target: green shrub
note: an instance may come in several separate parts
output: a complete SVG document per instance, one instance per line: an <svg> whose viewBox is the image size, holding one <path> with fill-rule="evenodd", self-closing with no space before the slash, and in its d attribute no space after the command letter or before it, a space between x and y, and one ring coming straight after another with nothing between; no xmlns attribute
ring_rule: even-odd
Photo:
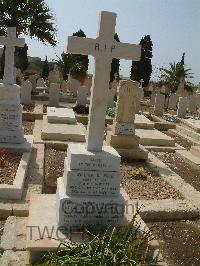
<svg viewBox="0 0 200 266"><path fill-rule="evenodd" d="M70 74L73 78L73 76L76 77L74 76L81 77L86 77L87 73L86 68L82 65L79 63L75 63L77 64L74 64L72 68L70 70Z"/></svg>
<svg viewBox="0 0 200 266"><path fill-rule="evenodd" d="M130 178L137 179L137 180L142 179L147 179L148 175L147 171L142 167L136 168L137 167L133 167L129 172L129 174L128 172Z"/></svg>
<svg viewBox="0 0 200 266"><path fill-rule="evenodd" d="M151 259L151 262L147 255L148 243L151 239L150 234L143 235L139 234L139 227L136 227L131 224L130 225L122 228L115 228L102 234L94 235L88 232L87 233L85 241L82 244L74 243L69 244L69 243L64 244L64 250L50 253L44 256L40 262L35 265L52 266L59 266L63 265L72 266L94 266L98 265L105 266L110 266L114 265L123 266L133 265L137 266L148 265L150 266L157 265L157 258Z"/></svg>
<svg viewBox="0 0 200 266"><path fill-rule="evenodd" d="M106 115L110 116L108 117L113 117L114 119L115 115L115 109L113 108L108 108L106 112Z"/></svg>
<svg viewBox="0 0 200 266"><path fill-rule="evenodd" d="M162 118L163 119L168 122L179 123L180 121L176 116L170 115L163 115Z"/></svg>

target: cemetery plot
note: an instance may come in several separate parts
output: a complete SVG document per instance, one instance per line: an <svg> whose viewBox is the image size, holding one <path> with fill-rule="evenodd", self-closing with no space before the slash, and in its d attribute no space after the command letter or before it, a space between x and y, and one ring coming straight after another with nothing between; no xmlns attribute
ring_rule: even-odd
<svg viewBox="0 0 200 266"><path fill-rule="evenodd" d="M192 145L191 141L190 141L179 136L172 132L167 131L167 132L164 133L174 139L176 143L183 147L187 150L191 150L190 149Z"/></svg>
<svg viewBox="0 0 200 266"><path fill-rule="evenodd" d="M200 170L195 169L194 167L187 163L174 153L162 152L151 152L158 158L167 165L176 173L181 176L184 181L192 185L196 190L200 191L200 178L199 180L200 174Z"/></svg>
<svg viewBox="0 0 200 266"><path fill-rule="evenodd" d="M28 105L23 105L23 111L26 112L33 112L35 108L35 104L30 104Z"/></svg>
<svg viewBox="0 0 200 266"><path fill-rule="evenodd" d="M121 180L122 186L127 192L131 199L140 199L138 200L147 199L165 199L169 198L174 199L183 199L183 196L170 185L166 182L153 171L148 165L143 162L139 161L134 161L127 163L121 163Z"/></svg>
<svg viewBox="0 0 200 266"><path fill-rule="evenodd" d="M200 229L198 220L196 221L181 221L161 222L147 223L147 225L160 244L160 250L166 263L171 266L172 265L187 265L200 266Z"/></svg>
<svg viewBox="0 0 200 266"><path fill-rule="evenodd" d="M45 152L45 157L44 155L45 161L45 162L44 180L45 180L44 188L43 192L46 192L46 194L49 190L52 191L51 188L54 187L55 189L57 182L57 178L63 176L64 166L64 160L66 155L66 151L57 150L50 147L46 147ZM54 188L54 192L55 194L55 190Z"/></svg>
<svg viewBox="0 0 200 266"><path fill-rule="evenodd" d="M24 129L24 134L27 135L33 135L34 124L36 123L29 121L24 121L22 122L22 126Z"/></svg>
<svg viewBox="0 0 200 266"><path fill-rule="evenodd" d="M10 152L10 151L5 149L0 151L0 184L6 184L13 185L13 182L15 178L22 156L22 153L16 153Z"/></svg>

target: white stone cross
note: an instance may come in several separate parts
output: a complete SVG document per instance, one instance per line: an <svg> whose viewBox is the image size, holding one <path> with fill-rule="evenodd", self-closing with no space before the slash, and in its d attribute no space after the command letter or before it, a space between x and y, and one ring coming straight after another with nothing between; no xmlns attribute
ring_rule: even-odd
<svg viewBox="0 0 200 266"><path fill-rule="evenodd" d="M0 44L6 46L5 53L5 63L4 72L3 83L8 84L15 84L16 82L16 70L14 64L14 59L15 47L23 47L25 44L25 39L18 39L16 36L16 28L14 27L8 27L7 30L7 37L0 36Z"/></svg>
<svg viewBox="0 0 200 266"><path fill-rule="evenodd" d="M84 38L72 36L68 37L68 45L67 50L69 53L76 54L91 55L95 58L94 75L93 74L92 90L90 102L90 108L89 121L88 125L86 147L88 151L100 151L102 150L104 135L105 123L105 119L107 106L107 102L109 87L111 64L113 58L125 59L129 60L138 61L140 60L141 50L141 45L130 44L118 42L114 39L116 20L116 14L111 12L103 11L100 14L98 37L95 39L88 38Z"/></svg>

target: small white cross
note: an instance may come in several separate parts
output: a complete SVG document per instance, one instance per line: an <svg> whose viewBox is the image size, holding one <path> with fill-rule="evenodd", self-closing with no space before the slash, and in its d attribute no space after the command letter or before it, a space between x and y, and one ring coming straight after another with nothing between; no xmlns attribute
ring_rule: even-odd
<svg viewBox="0 0 200 266"><path fill-rule="evenodd" d="M107 102L109 87L111 64L113 58L125 59L129 60L138 61L140 60L141 50L141 45L130 44L118 42L114 39L115 32L116 18L116 14L111 12L103 11L100 14L99 28L98 35L96 39L86 38L77 37L73 36L68 37L68 45L67 49L68 53L77 54L90 55L94 56L95 60L94 73L93 77L91 97L90 102L90 108L89 121L88 125L86 147L88 151L100 151L102 150L104 135L105 123L105 119L107 106Z"/></svg>
<svg viewBox="0 0 200 266"><path fill-rule="evenodd" d="M8 27L7 30L7 37L0 36L0 44L6 46L5 53L5 63L4 72L3 83L6 84L15 84L16 82L16 70L14 64L14 59L15 47L23 47L25 44L25 39L18 39L16 36L16 28L14 27Z"/></svg>

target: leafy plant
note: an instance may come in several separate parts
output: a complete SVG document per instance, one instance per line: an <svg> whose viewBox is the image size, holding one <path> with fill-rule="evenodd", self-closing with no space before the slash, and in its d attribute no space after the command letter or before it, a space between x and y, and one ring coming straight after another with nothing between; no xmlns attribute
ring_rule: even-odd
<svg viewBox="0 0 200 266"><path fill-rule="evenodd" d="M147 179L148 175L147 171L142 167L136 168L137 167L133 167L128 173L130 178L137 179L135 180L143 179Z"/></svg>
<svg viewBox="0 0 200 266"><path fill-rule="evenodd" d="M70 74L72 77L75 76L82 77L86 77L87 74L86 69L82 64L78 63L74 64L70 70Z"/></svg>
<svg viewBox="0 0 200 266"><path fill-rule="evenodd" d="M99 265L103 266L120 265L124 266L133 265L137 266L148 265L150 266L157 265L157 258L151 260L147 257L148 243L151 239L150 234L146 234L142 236L139 231L139 226L135 226L131 223L130 225L122 228L113 228L112 230L108 230L102 234L92 234L87 231L86 233L85 240L82 244L74 243L62 243L59 247L64 246L64 250L50 253L43 258L37 265L50 266L59 266L63 265L74 266L80 266Z"/></svg>
<svg viewBox="0 0 200 266"><path fill-rule="evenodd" d="M172 92L176 92L178 88L180 81L182 78L187 79L193 78L190 68L185 68L184 59L185 54L183 54L181 61L176 63L174 62L169 64L169 68L161 68L162 74L162 80L164 84L168 86L171 90ZM188 81L186 81L184 88L188 91L192 92L194 89L194 87L192 83Z"/></svg>
<svg viewBox="0 0 200 266"><path fill-rule="evenodd" d="M113 108L108 108L106 111L106 115L108 115L110 117L114 118L115 116L115 109Z"/></svg>
<svg viewBox="0 0 200 266"><path fill-rule="evenodd" d="M180 121L176 116L170 115L163 115L162 118L163 119L166 121L175 123L179 123Z"/></svg>

